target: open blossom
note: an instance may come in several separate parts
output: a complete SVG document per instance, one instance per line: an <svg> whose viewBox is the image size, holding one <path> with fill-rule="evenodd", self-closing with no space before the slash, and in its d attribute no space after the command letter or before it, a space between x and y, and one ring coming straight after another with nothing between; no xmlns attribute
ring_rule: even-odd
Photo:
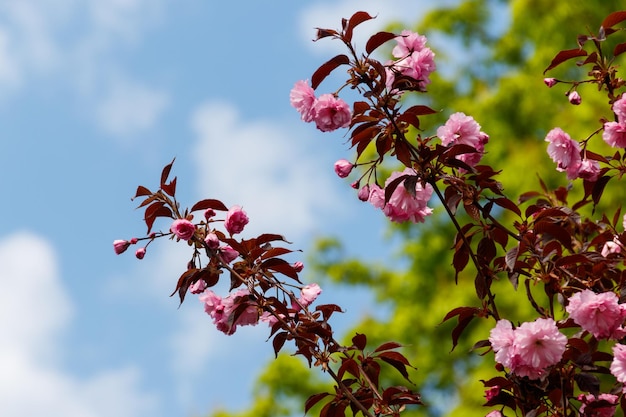
<svg viewBox="0 0 626 417"><path fill-rule="evenodd" d="M615 376L617 380L622 383L626 383L626 345L621 344L617 343L613 348L613 354L614 358L610 366L611 374Z"/></svg>
<svg viewBox="0 0 626 417"><path fill-rule="evenodd" d="M322 291L319 285L315 283L304 286L301 290L301 294L298 300L301 304L305 307L309 305L314 302L316 298L320 295Z"/></svg>
<svg viewBox="0 0 626 417"><path fill-rule="evenodd" d="M615 237L613 241L607 241L604 245L601 251L601 255L605 257L606 257L610 254L620 253L621 251L621 245L618 240Z"/></svg>
<svg viewBox="0 0 626 417"><path fill-rule="evenodd" d="M414 195L405 188L405 181L402 181L394 190L388 202L385 203L385 190L374 184L370 187L370 195L369 200L371 204L378 208L382 209L384 213L391 221L401 223L401 222L410 221L415 223L424 221L425 217L432 213L432 209L426 206L432 194L433 190L430 184L421 185L417 180L415 184ZM415 175L415 170L407 168L402 172L396 172L392 173L385 183L385 188L397 178L404 175Z"/></svg>
<svg viewBox="0 0 626 417"><path fill-rule="evenodd" d="M231 235L236 234L242 232L245 226L250 221L245 212L240 206L236 205L231 207L227 213L224 225L226 229Z"/></svg>
<svg viewBox="0 0 626 417"><path fill-rule="evenodd" d="M220 254L222 259L225 263L229 263L236 259L239 255L239 253L233 248L229 245L225 245L219 249Z"/></svg>
<svg viewBox="0 0 626 417"><path fill-rule="evenodd" d="M228 335L234 334L237 326L252 325L256 325L259 320L259 312L257 306L248 300L249 292L247 289L241 289L223 298L217 295L212 290L207 290L201 294L199 298L204 304L205 312L212 317L217 329ZM236 311L240 313L236 319L230 316ZM245 305L247 306L240 311L240 305Z"/></svg>
<svg viewBox="0 0 626 417"><path fill-rule="evenodd" d="M567 337L560 333L553 319L540 318L532 322L524 323L514 330L511 323L506 320L500 320L490 334L489 340L496 354L496 361L506 367L510 368L513 373L519 376L525 376L531 379L538 379L544 376L547 368L559 362L565 350L567 342Z"/></svg>
<svg viewBox="0 0 626 417"><path fill-rule="evenodd" d="M313 121L313 117L314 113L312 111L313 105L316 99L314 91L308 83L308 81L300 80L294 86L290 93L290 103L301 115L301 119L307 123Z"/></svg>
<svg viewBox="0 0 626 417"><path fill-rule="evenodd" d="M176 235L179 239L184 240L189 240L194 235L195 231L195 225L190 221L186 219L177 219L171 224L170 231Z"/></svg>
<svg viewBox="0 0 626 417"><path fill-rule="evenodd" d="M592 176L596 166L592 163L588 162L583 167L580 153L581 149L579 143L571 139L569 135L560 128L557 127L548 132L545 141L549 142L547 151L552 160L557 163L557 170L561 172L566 172L568 179L573 179L578 178L582 170L582 175L587 175L588 172Z"/></svg>
<svg viewBox="0 0 626 417"><path fill-rule="evenodd" d="M450 146L458 144L463 144L468 145L474 148L476 152L469 153L458 155L456 158L471 166L475 165L479 162L483 155L485 145L488 141L489 137L483 132L481 132L481 126L470 116L468 116L461 112L458 112L451 115L444 125L437 129L437 136L441 139L443 146Z"/></svg>
<svg viewBox="0 0 626 417"><path fill-rule="evenodd" d="M435 54L431 49L425 46L427 41L426 37L417 33L405 29L396 39L397 45L392 49L392 54L397 60L386 63L387 73L387 88L391 89L396 73L413 78L418 81L418 88L425 91L425 86L431 82L429 75L436 70L436 65L434 59Z"/></svg>
<svg viewBox="0 0 626 417"><path fill-rule="evenodd" d="M597 161L584 158L576 168L578 172L575 174L577 178L581 178L590 181L596 181L600 173L600 169L599 165Z"/></svg>
<svg viewBox="0 0 626 417"><path fill-rule="evenodd" d="M314 103L312 109L313 115L313 119L318 129L324 132L329 132L341 128L349 126L351 121L352 115L349 105L343 100L332 94L322 94Z"/></svg>
<svg viewBox="0 0 626 417"><path fill-rule="evenodd" d="M608 122L604 124L604 130L602 136L603 140L609 145L613 147L620 148L626 148L626 120L623 122Z"/></svg>
<svg viewBox="0 0 626 417"><path fill-rule="evenodd" d="M622 326L626 317L626 306L623 304L619 304L619 300L616 294L612 292L595 293L588 288L571 296L566 310L570 315L574 322L593 335L597 339L620 339L626 335L626 331Z"/></svg>

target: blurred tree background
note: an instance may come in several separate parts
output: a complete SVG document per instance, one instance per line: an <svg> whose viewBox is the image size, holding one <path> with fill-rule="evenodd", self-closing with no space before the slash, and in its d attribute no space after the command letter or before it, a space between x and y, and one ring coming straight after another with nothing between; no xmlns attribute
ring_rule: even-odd
<svg viewBox="0 0 626 417"><path fill-rule="evenodd" d="M560 127L577 140L585 139L600 126L599 117L612 115L606 99L593 85L577 88L583 99L581 106L571 106L565 94L569 86L560 84L550 89L543 84L543 72L559 50L577 48L576 35L596 31L605 16L624 7L618 0L557 2L540 0L465 0L453 6L433 10L423 16L415 16L416 23L412 29L429 37L429 46L435 51L438 68L424 98L432 108L443 109L442 114L423 118L426 134L431 134L454 112L460 111L474 117L490 137L484 162L503 172L499 177L508 197L515 201L522 192L539 188L539 176L551 187L567 184L565 176L557 173L546 152L545 134L554 127ZM367 333L370 347L393 339L406 346L403 351L417 369L410 375L428 406L406 411L407 416L483 416L490 410L482 407L484 388L480 380L495 376L493 353L482 356L471 348L476 341L487 338L494 320L474 321L466 330L453 352L450 333L457 319L441 324L447 312L456 307L477 305L471 268L459 277L455 286L451 247L455 231L443 212L433 200L436 213L423 224L409 225L389 224L389 239L397 248L397 255L383 264L373 264L364 259L347 257L343 245L350 245L349 240L332 237L320 239L309 254L306 281L365 287L374 293L381 308L388 313L383 317L363 317L343 339L347 343L356 332ZM291 357L286 349L277 360L269 362L256 383L253 405L245 411L212 410L213 417L274 417L303 415L303 403L310 394L331 390L330 379L317 370L310 370L302 359ZM531 314L524 290L515 291L505 277L495 290L502 316L522 321ZM584 72L571 64L560 66L546 75L562 79L581 79ZM604 198L615 209L625 197L623 192L611 190ZM597 150L602 139L596 137L592 149ZM405 28L394 24L389 30L398 32ZM388 384L402 384L401 380L389 380Z"/></svg>

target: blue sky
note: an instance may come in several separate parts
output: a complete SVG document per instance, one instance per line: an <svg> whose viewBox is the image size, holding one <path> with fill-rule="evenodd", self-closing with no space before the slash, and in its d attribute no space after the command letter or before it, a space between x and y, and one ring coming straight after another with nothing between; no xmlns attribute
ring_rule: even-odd
<svg viewBox="0 0 626 417"><path fill-rule="evenodd" d="M155 186L162 167L176 157L174 172L179 181L179 200L188 205L202 198L219 198L228 205L241 204L252 220L245 233L271 232L286 235L296 249L307 249L315 235L339 234L355 251L376 259L383 247L384 218L371 207L358 201L348 181L337 178L331 168L336 159L350 157L342 132L325 135L300 121L287 96L295 81L309 77L315 68L338 51L336 41L311 42L317 26L339 28L340 19L362 9L380 17L363 25L360 33L369 35L393 19L413 23L431 1L336 1L221 2L195 0L0 0L0 183L3 191L0 228L0 408L6 416L99 417L178 417L205 414L218 405L234 410L244 405L256 371L273 355L264 326L244 329L230 338L214 330L200 303L192 296L179 310L177 300L168 297L188 260L184 247L165 240L149 247L145 260L137 261L131 253L115 256L111 241L144 234L140 213L130 199L138 185ZM326 291L321 301L345 304L351 293ZM347 310L351 321L373 306L361 303Z"/></svg>

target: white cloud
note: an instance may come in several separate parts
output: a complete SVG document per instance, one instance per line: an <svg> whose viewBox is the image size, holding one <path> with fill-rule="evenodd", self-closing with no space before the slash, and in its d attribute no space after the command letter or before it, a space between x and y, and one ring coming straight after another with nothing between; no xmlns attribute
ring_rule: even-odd
<svg viewBox="0 0 626 417"><path fill-rule="evenodd" d="M156 410L156 400L139 389L140 374L133 368L103 372L88 378L79 378L65 371L60 365L62 355L66 350L61 341L61 336L70 323L74 309L61 281L54 252L49 243L37 236L27 233L19 233L0 239L0 338L0 408L4 415L15 417L36 417L44 415L55 417L106 417L110 416L133 417L143 416Z"/></svg>
<svg viewBox="0 0 626 417"><path fill-rule="evenodd" d="M140 131L152 128L167 106L169 100L167 94L135 82L130 82L126 80L116 80L108 92L98 109L98 121L103 128L110 133L121 136L127 136Z"/></svg>
<svg viewBox="0 0 626 417"><path fill-rule="evenodd" d="M339 198L331 180L334 176L332 166L322 165L320 149L314 150L308 146L303 134L294 128L290 131L277 125L264 121L243 122L236 109L228 103L208 102L197 108L192 119L192 126L199 139L192 150L200 177L198 190L202 198L218 198L228 206L241 205L248 214L250 221L246 231L250 233L279 233L291 240L313 230L322 217L330 215L331 209L339 210L333 202ZM333 215L335 220L345 214L335 211Z"/></svg>

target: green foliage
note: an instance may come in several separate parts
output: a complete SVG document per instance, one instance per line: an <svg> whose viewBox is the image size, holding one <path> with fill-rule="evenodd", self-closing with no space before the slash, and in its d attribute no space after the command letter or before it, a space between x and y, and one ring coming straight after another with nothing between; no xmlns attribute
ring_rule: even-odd
<svg viewBox="0 0 626 417"><path fill-rule="evenodd" d="M484 162L503 171L499 179L513 201L523 192L538 188L538 178L542 178L550 188L567 184L565 176L557 173L546 153L545 135L553 127L561 127L575 139L585 139L599 126L597 109L606 109L606 117L611 112L605 98L590 86L578 88L584 102L574 109L565 96L567 86L558 85L549 90L543 83L543 72L558 51L576 47L576 35L587 27L594 31L605 16L623 7L620 1L586 2L555 2L535 0L492 1L466 0L453 7L432 10L413 28L435 42L439 71L433 75L428 95L428 105L435 109L445 109L441 114L424 118L424 127L433 131L453 112L461 111L475 118L490 137ZM466 330L453 352L450 334L457 319L442 323L444 316L455 307L473 305L475 299L473 277L469 272L460 275L456 286L452 261L454 230L439 205L437 214L427 219L426 223L408 226L389 225L393 238L400 237L396 257L383 265L345 256L341 241L331 238L320 240L309 258L307 269L313 271L317 282L323 275L336 284L368 287L388 313L384 318L365 317L345 338L349 340L356 331L366 332L372 346L394 339L405 345L403 352L417 369L411 376L429 406L407 411L406 415L425 416L449 415L485 416L480 380L493 376L494 362L492 353L481 356L485 349L472 350L473 343L486 338L494 320L475 320ZM307 368L290 357L283 356L269 364L259 379L252 408L241 413L215 412L216 417L278 416L299 415L308 396L326 389ZM523 287L514 292L504 276L494 289L500 305L522 319L527 303ZM571 69L559 68L547 75L566 79L573 78ZM625 194L604 195L605 203L617 207Z"/></svg>

